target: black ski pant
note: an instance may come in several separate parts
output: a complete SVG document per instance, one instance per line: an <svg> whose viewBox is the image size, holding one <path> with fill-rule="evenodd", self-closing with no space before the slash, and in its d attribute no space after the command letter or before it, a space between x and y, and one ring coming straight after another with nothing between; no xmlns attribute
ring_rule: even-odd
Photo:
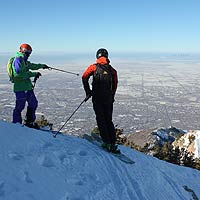
<svg viewBox="0 0 200 200"><path fill-rule="evenodd" d="M100 132L100 135L104 143L113 144L115 144L116 140L116 131L114 125L112 121L113 106L113 102L102 102L102 98L100 101L93 98L92 101L93 103L93 107L96 117L97 124Z"/></svg>

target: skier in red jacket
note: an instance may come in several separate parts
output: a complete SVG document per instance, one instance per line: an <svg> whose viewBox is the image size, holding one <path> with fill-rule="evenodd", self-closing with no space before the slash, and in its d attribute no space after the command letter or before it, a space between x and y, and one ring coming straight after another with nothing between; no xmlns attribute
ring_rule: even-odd
<svg viewBox="0 0 200 200"><path fill-rule="evenodd" d="M95 64L90 65L83 74L82 79L83 84L86 95L86 99L88 99L92 96L93 107L96 117L97 124L100 132L100 135L103 141L102 147L107 149L109 152L116 153L120 153L120 151L117 147L116 142L116 131L112 119L113 108L114 98L117 88L118 81L117 72L113 67L109 64L110 62L108 58L108 50L102 48L97 51L96 56L97 59ZM93 75L92 90L91 90L89 83L89 78Z"/></svg>

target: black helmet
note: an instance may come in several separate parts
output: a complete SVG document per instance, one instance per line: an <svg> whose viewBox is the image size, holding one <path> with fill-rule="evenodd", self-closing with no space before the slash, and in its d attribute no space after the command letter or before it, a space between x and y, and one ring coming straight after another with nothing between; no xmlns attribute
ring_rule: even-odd
<svg viewBox="0 0 200 200"><path fill-rule="evenodd" d="M101 48L97 51L96 56L97 59L103 56L107 58L108 58L108 51L105 49L103 48Z"/></svg>

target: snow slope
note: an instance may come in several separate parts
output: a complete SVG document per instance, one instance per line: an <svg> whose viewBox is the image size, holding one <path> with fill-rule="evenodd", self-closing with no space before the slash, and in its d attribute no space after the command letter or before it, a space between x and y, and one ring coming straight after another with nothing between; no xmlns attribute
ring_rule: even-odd
<svg viewBox="0 0 200 200"><path fill-rule="evenodd" d="M67 136L59 135L54 139L50 133L31 129L18 125L0 121L0 199L4 200L169 200L183 200L200 199L200 171L189 168L174 165L143 154L126 147L120 146L121 151L137 162L133 165L129 165L122 162L117 158L93 145L86 140L72 136Z"/></svg>

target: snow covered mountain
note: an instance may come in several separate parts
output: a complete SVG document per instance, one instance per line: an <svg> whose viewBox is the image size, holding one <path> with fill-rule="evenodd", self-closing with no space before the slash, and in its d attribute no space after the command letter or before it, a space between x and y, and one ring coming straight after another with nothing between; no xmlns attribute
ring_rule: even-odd
<svg viewBox="0 0 200 200"><path fill-rule="evenodd" d="M189 152L194 154L194 158L200 158L200 131L198 130L192 130L188 131L182 130L174 127L171 127L167 128L161 128L153 130L150 130L140 131L136 133L127 135L127 141L132 142L141 147L144 147L148 142L148 147L150 151L154 146L158 144L162 146L163 145L167 142L170 142L175 147L183 148Z"/></svg>
<svg viewBox="0 0 200 200"><path fill-rule="evenodd" d="M200 131L198 130L191 130L187 132L182 136L173 142L174 147L175 146L178 146L180 148L184 148L188 150L188 152L193 153L195 158L200 158Z"/></svg>
<svg viewBox="0 0 200 200"><path fill-rule="evenodd" d="M86 140L72 136L64 135L58 135L55 139L50 133L32 129L15 124L0 121L0 199L5 200L161 200L183 200L200 199L200 171L193 169L171 164L141 153L124 146L119 146L122 152L135 161L135 164L129 165L121 161L111 154L100 149Z"/></svg>

